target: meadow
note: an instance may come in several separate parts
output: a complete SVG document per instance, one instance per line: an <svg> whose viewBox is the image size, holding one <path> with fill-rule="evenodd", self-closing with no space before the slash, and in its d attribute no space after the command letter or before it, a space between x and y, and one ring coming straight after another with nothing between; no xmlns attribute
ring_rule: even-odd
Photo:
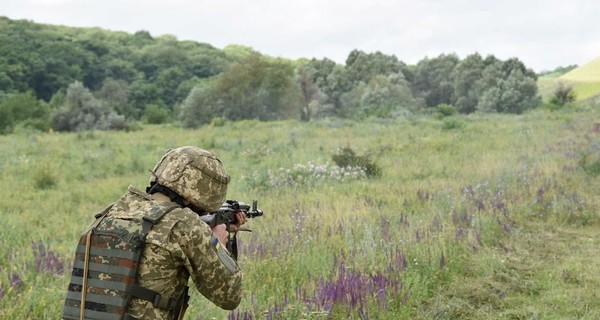
<svg viewBox="0 0 600 320"><path fill-rule="evenodd" d="M245 275L245 295L239 308L232 312L220 310L193 290L187 319L600 319L600 227L599 220L600 198L600 108L587 106L556 111L536 110L523 115L416 116L400 119L355 121L332 119L304 122L265 122L251 121L216 123L191 131L172 126L144 126L140 131L122 132L43 133L23 131L0 138L0 163L2 192L0 202L0 319L60 319L74 247L82 231L92 222L95 213L122 195L130 184L142 189L147 185L150 169L168 148L192 144L218 153L233 179L227 197L247 202L256 199L265 215L248 222L252 232L240 234L240 263ZM373 160L381 175L369 176L355 168L341 168L331 159L345 149Z"/></svg>
<svg viewBox="0 0 600 320"><path fill-rule="evenodd" d="M577 101L593 100L597 100L600 93L600 58L597 58L570 71L565 74L557 73L551 73L538 78L538 86L540 94L543 96L544 100L549 100L559 83L563 83L572 87L576 95Z"/></svg>

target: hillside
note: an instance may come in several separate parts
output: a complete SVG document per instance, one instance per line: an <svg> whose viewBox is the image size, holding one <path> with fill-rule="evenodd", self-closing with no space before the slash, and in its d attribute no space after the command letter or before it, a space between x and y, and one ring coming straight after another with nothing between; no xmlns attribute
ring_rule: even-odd
<svg viewBox="0 0 600 320"><path fill-rule="evenodd" d="M559 82L567 83L573 87L576 93L578 102L600 95L600 57L597 58L562 75L549 74L538 78L538 86L540 94L546 99L552 95L554 89Z"/></svg>
<svg viewBox="0 0 600 320"><path fill-rule="evenodd" d="M600 82L600 57L597 58L569 72L559 77L561 80L577 82Z"/></svg>

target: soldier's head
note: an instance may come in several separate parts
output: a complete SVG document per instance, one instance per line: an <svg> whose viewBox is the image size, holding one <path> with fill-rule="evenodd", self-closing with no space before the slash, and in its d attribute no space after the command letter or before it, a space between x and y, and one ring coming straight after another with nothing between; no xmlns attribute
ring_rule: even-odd
<svg viewBox="0 0 600 320"><path fill-rule="evenodd" d="M230 178L221 162L213 153L194 146L186 146L169 150L156 165L152 171L149 190L155 190L162 192L160 187L166 187L170 191L181 197L185 205L197 210L208 212L213 212L219 209L225 200L228 185Z"/></svg>

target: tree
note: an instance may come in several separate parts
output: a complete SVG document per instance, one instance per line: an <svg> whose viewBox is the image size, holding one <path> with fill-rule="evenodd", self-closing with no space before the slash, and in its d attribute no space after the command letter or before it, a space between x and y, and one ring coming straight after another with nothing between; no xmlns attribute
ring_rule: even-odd
<svg viewBox="0 0 600 320"><path fill-rule="evenodd" d="M511 113L519 114L529 109L536 107L539 103L539 98L537 95L537 88L536 75L531 70L527 70L521 62L515 59L510 59L504 62L497 60L488 65L484 70L483 76L476 85L480 94L479 100L476 109L480 111L488 112Z"/></svg>
<svg viewBox="0 0 600 320"><path fill-rule="evenodd" d="M471 113L476 111L510 113L521 113L538 105L540 100L537 94L537 75L531 70L526 68L522 62L515 58L502 61L491 55L484 59L477 53L469 56L455 66L451 76L453 80L454 88L455 102L453 103L461 113Z"/></svg>
<svg viewBox="0 0 600 320"><path fill-rule="evenodd" d="M169 122L171 117L171 110L167 106L163 105L154 104L146 105L142 119L145 123L154 124L160 124Z"/></svg>
<svg viewBox="0 0 600 320"><path fill-rule="evenodd" d="M127 124L124 117L118 115L101 101L95 98L87 88L85 88L81 82L73 82L67 90L66 101L66 105L59 109L52 119L52 125L55 130L60 131L68 131L103 130L122 130L127 129Z"/></svg>
<svg viewBox="0 0 600 320"><path fill-rule="evenodd" d="M482 77L485 65L481 56L477 53L470 55L456 65L451 75L453 81L454 93L456 100L452 105L455 105L460 113L471 113L475 111L478 103L478 98L481 92L478 91L476 84Z"/></svg>
<svg viewBox="0 0 600 320"><path fill-rule="evenodd" d="M418 62L415 68L414 80L410 84L415 96L424 98L427 107L435 107L441 104L450 104L454 103L455 97L452 75L454 69L460 60L455 54L447 55L442 54L435 58L430 59L426 58Z"/></svg>
<svg viewBox="0 0 600 320"><path fill-rule="evenodd" d="M132 110L132 106L129 102L129 92L128 83L123 80L109 77L105 78L100 89L96 94L97 97L102 100L108 105L108 107L114 110L118 113L128 118L130 118L138 112L137 110Z"/></svg>
<svg viewBox="0 0 600 320"><path fill-rule="evenodd" d="M172 109L178 98L177 93L177 89L180 83L192 77L185 70L179 67L172 67L163 69L158 73L155 81L154 82L159 91L157 92L166 105Z"/></svg>
<svg viewBox="0 0 600 320"><path fill-rule="evenodd" d="M285 118L284 116L294 112L294 107L283 104L285 97L291 92L294 70L292 64L281 59L277 59L270 61L259 55L255 54L249 56L240 62L232 64L228 69L217 77L212 88L216 99L220 100L224 108L222 116L230 120L250 119L271 120Z"/></svg>
<svg viewBox="0 0 600 320"><path fill-rule="evenodd" d="M357 50L352 50L346 60L346 68L348 75L349 82L354 86L361 82L368 83L373 78L380 75L387 76L393 74L398 74L402 75L402 69L403 63L398 60L396 56L392 55L386 55L378 51L374 53L367 53Z"/></svg>
<svg viewBox="0 0 600 320"><path fill-rule="evenodd" d="M301 120L310 121L314 115L319 114L323 109L326 101L326 97L315 83L315 76L314 75L316 71L309 64L299 66L296 70L296 83L297 83L302 107L301 116Z"/></svg>
<svg viewBox="0 0 600 320"><path fill-rule="evenodd" d="M213 96L213 89L207 84L194 87L182 104L179 119L184 127L189 128L196 128L204 124L210 123L213 118L219 116L223 113L223 107L219 100Z"/></svg>
<svg viewBox="0 0 600 320"><path fill-rule="evenodd" d="M142 113L148 104L163 104L160 94L160 89L155 84L142 79L139 79L129 84L127 89L128 95L127 107L124 111L123 115L131 119L140 119Z"/></svg>
<svg viewBox="0 0 600 320"><path fill-rule="evenodd" d="M41 102L30 92L26 93L16 93L7 95L0 103L0 133L11 133L16 126L20 125L40 130L47 130L49 127L49 123L48 119L49 115L49 109L47 105Z"/></svg>
<svg viewBox="0 0 600 320"><path fill-rule="evenodd" d="M363 118L372 116L377 117L390 117L398 112L416 110L420 105L418 101L414 99L406 81L398 75L393 74L388 76L378 75L372 78L368 84L361 83L352 90L342 96L343 108L343 113L345 117Z"/></svg>

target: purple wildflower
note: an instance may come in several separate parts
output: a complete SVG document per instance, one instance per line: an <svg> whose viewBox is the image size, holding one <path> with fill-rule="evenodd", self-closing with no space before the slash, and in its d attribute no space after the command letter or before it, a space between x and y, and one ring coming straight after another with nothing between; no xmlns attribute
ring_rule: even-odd
<svg viewBox="0 0 600 320"><path fill-rule="evenodd" d="M384 218L382 219L381 228L383 241L387 243L391 243L390 228L390 222L388 219Z"/></svg>
<svg viewBox="0 0 600 320"><path fill-rule="evenodd" d="M429 192L423 192L420 188L417 192L417 196L420 201L427 201L431 199L431 196Z"/></svg>
<svg viewBox="0 0 600 320"><path fill-rule="evenodd" d="M444 254L443 251L440 258L439 265L440 269L443 269L446 265L446 259Z"/></svg>
<svg viewBox="0 0 600 320"><path fill-rule="evenodd" d="M370 298L374 297L380 306L385 306L390 298L396 296L401 286L399 281L387 277L380 273L369 275L351 270L347 268L344 262L336 258L335 264L337 268L336 276L330 279L321 279L317 285L317 288L312 299L304 299L307 304L311 304L330 313L335 305L345 305L349 307L348 313L352 310L358 311L361 319L368 319L367 303Z"/></svg>
<svg viewBox="0 0 600 320"><path fill-rule="evenodd" d="M58 275L63 274L64 268L64 263L58 254L51 250L49 250L49 246L44 244L41 240L38 243L32 242L32 247L34 255L34 264L37 272L47 272L51 274L56 274Z"/></svg>
<svg viewBox="0 0 600 320"><path fill-rule="evenodd" d="M455 236L456 239L459 240L460 240L468 236L468 231L465 230L459 227L456 231Z"/></svg>
<svg viewBox="0 0 600 320"><path fill-rule="evenodd" d="M19 275L17 273L13 273L9 275L9 287L15 289L16 289L20 288L23 284L23 282Z"/></svg>
<svg viewBox="0 0 600 320"><path fill-rule="evenodd" d="M248 311L241 312L238 310L234 310L236 311L231 311L228 316L228 320L251 320L254 318L253 317L252 313Z"/></svg>

